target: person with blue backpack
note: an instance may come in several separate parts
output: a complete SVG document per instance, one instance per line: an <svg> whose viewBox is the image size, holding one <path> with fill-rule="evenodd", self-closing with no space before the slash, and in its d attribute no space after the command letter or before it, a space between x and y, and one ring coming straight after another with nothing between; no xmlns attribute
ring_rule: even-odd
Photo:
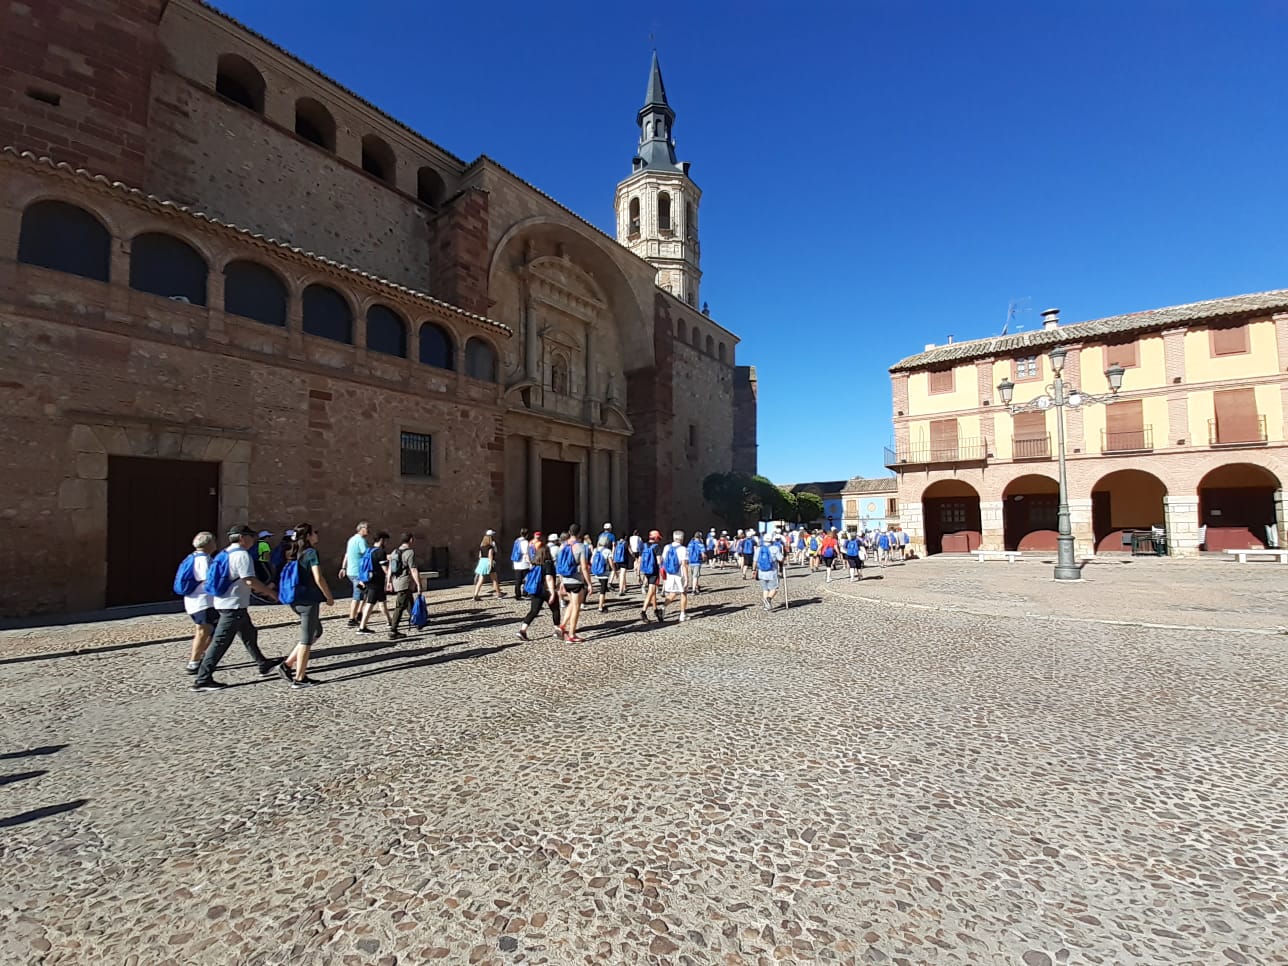
<svg viewBox="0 0 1288 966"><path fill-rule="evenodd" d="M663 581L663 600L656 606L656 617L659 624L664 621L666 608L678 598L680 602L680 622L687 621L689 568L687 548L684 543L684 531L675 529L672 536L672 542L665 547L662 553Z"/></svg>
<svg viewBox="0 0 1288 966"><path fill-rule="evenodd" d="M762 593L763 606L766 611L772 611L772 603L779 586L779 568L784 558L782 547L776 540L777 534L775 533L760 546L756 556L755 566Z"/></svg>
<svg viewBox="0 0 1288 966"><path fill-rule="evenodd" d="M567 595L568 605L560 628L567 643L584 643L584 639L577 635L577 624L590 580L587 547L581 542L579 525L574 523L569 526L566 541L560 546L555 558L555 566L561 589Z"/></svg>
<svg viewBox="0 0 1288 966"><path fill-rule="evenodd" d="M531 602L526 616L521 623L517 636L525 642L529 641L528 630L544 606L548 606L556 628L555 637L563 637L560 625L560 605L556 582L555 563L541 531L535 531L530 542L533 564L525 577L524 592Z"/></svg>
<svg viewBox="0 0 1288 966"><path fill-rule="evenodd" d="M376 604L380 606L387 624L391 631L396 628L389 611L388 598L390 583L387 547L390 536L387 531L379 531L370 547L366 548L359 560L356 569L350 572L350 579L362 590L362 605L356 633L368 636L376 632L368 626Z"/></svg>
<svg viewBox="0 0 1288 966"><path fill-rule="evenodd" d="M329 606L334 606L334 599L322 573L316 548L320 535L307 523L301 523L294 530L295 536L278 579L278 600L289 607L300 617L300 639L297 645L277 668L279 674L291 684L293 690L310 688L320 683L306 676L310 650L323 633L319 611L323 600Z"/></svg>
<svg viewBox="0 0 1288 966"><path fill-rule="evenodd" d="M363 588L356 579L361 562L368 549L368 539L370 528L368 521L362 521L357 524L355 531L346 544L345 559L338 576L341 580L350 579L352 586L352 600L349 613L348 626L354 628L358 627L360 622L360 612L363 602Z"/></svg>
<svg viewBox="0 0 1288 966"><path fill-rule="evenodd" d="M657 597L658 586L661 579L661 533L655 529L649 531L648 540L642 543L637 563L637 568L644 596L639 619L647 623L649 607L653 607L656 618L660 624L664 616L660 613Z"/></svg>
<svg viewBox="0 0 1288 966"><path fill-rule="evenodd" d="M195 692L217 691L228 686L212 676L235 636L239 637L262 676L272 675L280 661L267 659L259 648L257 630L249 614L250 592L269 600L276 600L276 593L257 578L252 553L257 541L257 532L244 525L232 527L228 533L230 543L211 560L208 567L205 589L213 598L213 605L219 615L210 645L201 662L191 690Z"/></svg>
<svg viewBox="0 0 1288 966"><path fill-rule="evenodd" d="M592 553L589 567L593 591L599 595L598 613L607 613L607 594L613 574L613 558L614 546L611 540L612 536L610 532L606 531L601 533L596 547Z"/></svg>
<svg viewBox="0 0 1288 966"><path fill-rule="evenodd" d="M851 582L861 579L862 559L864 552L862 543L855 533L847 532L842 547Z"/></svg>
<svg viewBox="0 0 1288 966"><path fill-rule="evenodd" d="M526 596L523 587L528 571L532 565L527 528L522 528L513 543L510 555L514 576L514 595L516 600L523 600Z"/></svg>
<svg viewBox="0 0 1288 966"><path fill-rule="evenodd" d="M687 547L687 591L689 595L696 595L700 592L699 581L704 560L707 559L706 542L701 531L697 529Z"/></svg>
<svg viewBox="0 0 1288 966"><path fill-rule="evenodd" d="M632 538L638 540L638 531L635 531L631 538L624 537L615 541L612 550L612 558L614 571L619 583L619 596L624 598L627 594L627 583L628 575L634 568L636 554L632 550Z"/></svg>
<svg viewBox="0 0 1288 966"><path fill-rule="evenodd" d="M203 531L195 536L192 542L193 550L179 565L174 582L174 592L183 598L185 610L196 626L192 642L186 673L194 676L197 672L202 658L211 641L211 636L219 616L213 605L213 598L204 588L210 557L216 550L215 536L208 531Z"/></svg>

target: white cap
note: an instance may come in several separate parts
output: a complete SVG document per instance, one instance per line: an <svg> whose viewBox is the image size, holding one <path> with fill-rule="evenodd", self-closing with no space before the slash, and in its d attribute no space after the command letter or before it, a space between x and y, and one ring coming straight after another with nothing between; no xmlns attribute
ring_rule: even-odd
<svg viewBox="0 0 1288 966"><path fill-rule="evenodd" d="M612 525L611 524L611 523L606 522L603 526L604 531L605 530L611 530Z"/></svg>
<svg viewBox="0 0 1288 966"><path fill-rule="evenodd" d="M293 529L289 529L284 532L285 536L290 539L295 539L296 535L296 531Z"/></svg>
<svg viewBox="0 0 1288 966"><path fill-rule="evenodd" d="M258 536L259 538L268 537L273 535L272 531L266 529L259 531Z"/></svg>
<svg viewBox="0 0 1288 966"><path fill-rule="evenodd" d="M487 536L493 536L495 535L495 531L491 529L488 529L485 534Z"/></svg>

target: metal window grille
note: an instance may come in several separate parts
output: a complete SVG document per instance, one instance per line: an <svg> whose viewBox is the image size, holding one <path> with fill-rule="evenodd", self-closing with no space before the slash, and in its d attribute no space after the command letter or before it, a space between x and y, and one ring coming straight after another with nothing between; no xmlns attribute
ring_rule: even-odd
<svg viewBox="0 0 1288 966"><path fill-rule="evenodd" d="M405 477L432 477L432 435L404 432L401 435L401 475Z"/></svg>

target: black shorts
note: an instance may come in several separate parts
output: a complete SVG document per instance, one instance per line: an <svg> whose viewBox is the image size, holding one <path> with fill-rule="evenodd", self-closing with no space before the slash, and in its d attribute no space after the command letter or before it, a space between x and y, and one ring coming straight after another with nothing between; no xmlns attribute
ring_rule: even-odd
<svg viewBox="0 0 1288 966"><path fill-rule="evenodd" d="M374 581L363 586L363 602L373 604L384 602L387 598L387 593L385 584Z"/></svg>
<svg viewBox="0 0 1288 966"><path fill-rule="evenodd" d="M751 567L753 563L754 554L743 554L741 555L744 566Z"/></svg>

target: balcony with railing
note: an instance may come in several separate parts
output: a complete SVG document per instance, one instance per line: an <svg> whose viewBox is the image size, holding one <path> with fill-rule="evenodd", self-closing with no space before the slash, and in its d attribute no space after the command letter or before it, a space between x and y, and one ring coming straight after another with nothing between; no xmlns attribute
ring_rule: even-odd
<svg viewBox="0 0 1288 966"><path fill-rule="evenodd" d="M1117 431L1101 430L1101 453L1117 453L1148 452L1154 449L1152 426L1144 426L1136 430Z"/></svg>
<svg viewBox="0 0 1288 966"><path fill-rule="evenodd" d="M1029 460L1050 459L1052 455L1050 439L1050 434L1036 436L1012 437L1012 455L1014 460Z"/></svg>
<svg viewBox="0 0 1288 966"><path fill-rule="evenodd" d="M885 467L892 468L913 465L946 464L956 464L987 461L988 455L987 441L983 438L960 438L955 440L925 442L921 441L899 446L895 449L885 447Z"/></svg>
<svg viewBox="0 0 1288 966"><path fill-rule="evenodd" d="M1254 418L1245 418L1227 421L1215 419L1208 420L1210 446L1254 446L1267 444L1267 427L1265 415L1258 415Z"/></svg>

